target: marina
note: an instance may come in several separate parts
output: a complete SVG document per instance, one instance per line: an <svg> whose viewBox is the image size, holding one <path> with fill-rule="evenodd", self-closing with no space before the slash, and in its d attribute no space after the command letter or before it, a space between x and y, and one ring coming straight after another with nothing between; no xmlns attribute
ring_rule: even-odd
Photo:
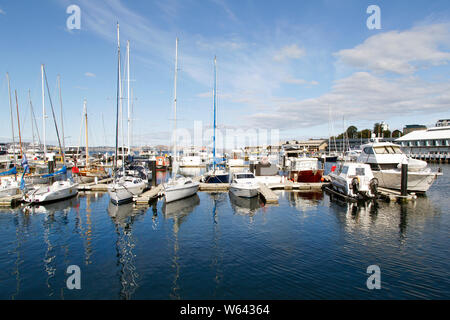
<svg viewBox="0 0 450 320"><path fill-rule="evenodd" d="M170 305L154 301L152 311L161 311L168 318L240 316L280 318L274 300L290 301L296 315L304 311L295 300L448 300L450 296L450 77L450 5L443 0L424 3L401 0L368 5L358 1L244 1L225 0L183 1L80 0L75 4L59 1L27 4L28 12L14 2L0 3L0 34L8 47L1 51L0 111L0 300L174 300Z"/></svg>
<svg viewBox="0 0 450 320"><path fill-rule="evenodd" d="M44 299L227 299L232 297L241 299L271 297L279 299L325 299L329 298L350 299L354 298L377 299L441 299L449 296L447 248L449 243L446 231L450 225L450 219L447 213L450 185L449 177L445 175L432 186L427 194L407 203L384 202L350 203L320 191L273 190L279 203L275 206L266 204L259 198L248 199L236 197L227 192L200 192L192 197L171 203L156 201L137 206L131 203L118 206L111 205L106 192L80 191L78 197L42 206L28 206L12 209L0 208L1 239L1 299L39 298ZM386 289L375 293L366 288L365 268L372 263L379 264L383 271L383 283ZM65 285L67 265L78 264L83 272L82 291L68 290ZM400 265L402 278L398 278Z"/></svg>

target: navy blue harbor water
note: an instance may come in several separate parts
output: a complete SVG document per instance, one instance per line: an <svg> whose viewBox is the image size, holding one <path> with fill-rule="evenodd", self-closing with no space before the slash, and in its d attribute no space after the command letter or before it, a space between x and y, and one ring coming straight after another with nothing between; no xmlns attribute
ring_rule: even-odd
<svg viewBox="0 0 450 320"><path fill-rule="evenodd" d="M278 206L266 206L258 199L247 200L234 197L225 192L215 194L200 192L194 197L166 205L161 201L140 209L130 204L117 207L111 205L107 193L81 193L77 198L31 209L0 209L0 299L356 299L450 299L450 217L448 208L450 204L450 165L441 165L445 174L437 180L425 197L420 197L414 202L403 204L378 202L362 206L340 202L326 194L277 191L280 199ZM365 286L368 275L366 270L369 265L378 265L381 270L381 290L370 290ZM78 265L81 270L81 290L68 290L66 268L71 265Z"/></svg>

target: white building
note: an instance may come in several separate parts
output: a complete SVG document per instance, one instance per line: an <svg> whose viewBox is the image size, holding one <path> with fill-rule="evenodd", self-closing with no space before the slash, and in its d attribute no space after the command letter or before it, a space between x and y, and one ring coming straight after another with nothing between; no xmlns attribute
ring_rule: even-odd
<svg viewBox="0 0 450 320"><path fill-rule="evenodd" d="M450 126L438 126L425 130L413 131L397 139L396 142L400 144L404 152L415 158L422 158L432 160L450 160Z"/></svg>

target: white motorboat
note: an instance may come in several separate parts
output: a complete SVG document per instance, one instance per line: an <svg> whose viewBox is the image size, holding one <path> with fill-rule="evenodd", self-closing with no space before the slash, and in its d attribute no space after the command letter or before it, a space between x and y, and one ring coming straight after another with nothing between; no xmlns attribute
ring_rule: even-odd
<svg viewBox="0 0 450 320"><path fill-rule="evenodd" d="M181 158L180 163L180 167L197 167L204 166L204 164L200 155L198 151L193 147L183 150L183 155Z"/></svg>
<svg viewBox="0 0 450 320"><path fill-rule="evenodd" d="M368 199L377 197L378 187L378 179L375 178L369 165L361 163L346 162L341 165L337 172L333 171L328 174L331 179L331 186L333 190L342 195L355 199Z"/></svg>
<svg viewBox="0 0 450 320"><path fill-rule="evenodd" d="M402 163L408 163L408 169L407 190L413 192L419 192L424 193L429 189L438 176L443 174L440 172L434 172L428 167L426 162L410 158L402 152L399 145L388 142L381 142L375 137L373 141L362 146L362 152L358 158L358 162L365 163L370 165L374 176L378 179L380 187L399 190L401 189L401 169Z"/></svg>
<svg viewBox="0 0 450 320"><path fill-rule="evenodd" d="M57 181L52 184L53 185L36 187L25 194L23 198L24 201L31 204L44 203L61 200L76 196L78 193L78 184L68 179L69 180Z"/></svg>
<svg viewBox="0 0 450 320"><path fill-rule="evenodd" d="M164 193L166 203L189 197L197 193L199 186L199 182L193 181L192 178L179 176L171 180L163 185Z"/></svg>
<svg viewBox="0 0 450 320"><path fill-rule="evenodd" d="M259 186L254 174L250 172L241 172L239 173L234 173L233 176L232 181L230 185L230 192L237 196L246 198L250 198L254 197L258 195L258 190Z"/></svg>
<svg viewBox="0 0 450 320"><path fill-rule="evenodd" d="M117 205L118 205L132 201L134 196L138 196L143 193L147 185L148 184L140 178L126 175L119 178L112 183L108 185L108 193L112 202Z"/></svg>

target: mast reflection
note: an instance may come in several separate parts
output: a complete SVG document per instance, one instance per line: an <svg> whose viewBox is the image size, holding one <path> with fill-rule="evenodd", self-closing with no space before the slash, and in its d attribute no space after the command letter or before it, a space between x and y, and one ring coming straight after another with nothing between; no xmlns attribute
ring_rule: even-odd
<svg viewBox="0 0 450 320"><path fill-rule="evenodd" d="M179 260L178 253L179 250L178 233L182 223L186 220L188 215L194 210L194 208L200 204L200 199L197 194L193 195L193 196L168 203L164 202L162 210L164 215L166 219L173 219L174 250L173 260L173 265L175 270L175 274L173 282L171 297L175 299L180 299L179 292L180 288L178 283L180 267L178 260Z"/></svg>
<svg viewBox="0 0 450 320"><path fill-rule="evenodd" d="M139 210L134 210L133 203L124 204L119 206L114 205L112 202L109 202L107 212L115 224L115 231L117 235L116 247L117 257L117 264L120 269L120 281L121 289L119 295L120 299L127 300L131 299L134 293L139 286L137 280L140 277L136 270L135 263L135 253L134 255L135 241L132 231L133 224L137 215L143 212Z"/></svg>

